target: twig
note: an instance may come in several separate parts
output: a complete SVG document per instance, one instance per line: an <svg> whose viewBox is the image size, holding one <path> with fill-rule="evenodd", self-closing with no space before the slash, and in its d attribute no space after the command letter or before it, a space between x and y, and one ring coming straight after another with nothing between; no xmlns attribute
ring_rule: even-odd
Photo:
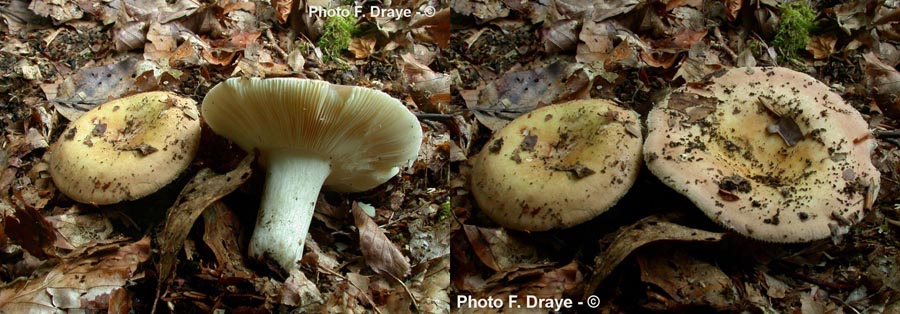
<svg viewBox="0 0 900 314"><path fill-rule="evenodd" d="M414 296L405 284L400 279L395 277L393 274L387 273L386 272L387 275L395 280L402 286L409 296L413 306L416 310L417 314L419 312L417 302Z"/></svg>
<svg viewBox="0 0 900 314"><path fill-rule="evenodd" d="M861 314L861 312L849 304L839 298L838 298L834 296L830 296L830 298L839 302L845 307L846 307L853 311L853 313L857 314Z"/></svg>
<svg viewBox="0 0 900 314"><path fill-rule="evenodd" d="M451 115L445 114L422 113L416 113L415 116L420 120L424 120L445 121L451 121L453 117Z"/></svg>
<svg viewBox="0 0 900 314"><path fill-rule="evenodd" d="M796 272L791 275L803 281L817 285L822 286L829 288L841 290L848 290L856 288L855 286L849 284L845 284L841 283L828 281L821 279L809 276L805 274Z"/></svg>
<svg viewBox="0 0 900 314"><path fill-rule="evenodd" d="M267 29L266 34L266 36L269 41L269 45L271 45L279 54L282 58L282 59L287 60L288 58L288 54L277 44L277 40L275 39L271 29Z"/></svg>
<svg viewBox="0 0 900 314"><path fill-rule="evenodd" d="M891 138L900 138L900 131L896 130L892 130L894 131L875 131L874 134L876 137L884 139Z"/></svg>
<svg viewBox="0 0 900 314"><path fill-rule="evenodd" d="M360 291L362 295L370 305L377 314L383 314L378 308L374 302L368 296L366 292L357 286L350 280L346 277L329 269L321 267L317 267L318 272L323 272L331 275L336 276L346 281L353 287Z"/></svg>

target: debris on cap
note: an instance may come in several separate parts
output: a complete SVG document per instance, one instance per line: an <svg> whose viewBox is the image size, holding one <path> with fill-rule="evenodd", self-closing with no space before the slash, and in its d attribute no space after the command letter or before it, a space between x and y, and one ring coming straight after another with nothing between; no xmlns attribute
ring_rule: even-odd
<svg viewBox="0 0 900 314"><path fill-rule="evenodd" d="M571 227L589 220L604 212L614 205L634 183L641 165L641 149L642 137L638 114L620 107L608 100L595 99L573 101L544 107L518 117L494 135L475 159L472 174L472 192L482 211L499 224L511 229L537 231Z"/></svg>
<svg viewBox="0 0 900 314"><path fill-rule="evenodd" d="M647 121L649 133L644 145L645 159L650 170L666 184L686 196L708 216L722 225L743 235L764 241L788 243L811 241L845 233L851 224L860 221L873 204L881 176L870 161L875 141L861 115L824 84L809 76L788 68L733 68L708 82L688 84L672 92L649 113Z"/></svg>
<svg viewBox="0 0 900 314"><path fill-rule="evenodd" d="M147 92L111 101L91 109L69 124L52 148L50 159L50 172L55 185L68 197L78 202L102 205L141 198L154 192L171 182L190 164L198 149L200 137L199 113L193 100L167 92Z"/></svg>

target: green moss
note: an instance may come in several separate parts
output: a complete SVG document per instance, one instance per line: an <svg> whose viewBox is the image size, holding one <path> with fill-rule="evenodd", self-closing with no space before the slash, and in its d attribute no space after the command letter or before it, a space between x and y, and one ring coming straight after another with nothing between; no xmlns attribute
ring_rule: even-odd
<svg viewBox="0 0 900 314"><path fill-rule="evenodd" d="M356 25L357 19L351 14L347 17L335 16L327 18L324 26L324 30L322 35L316 45L321 49L326 62L331 60L338 59L343 52L347 51L353 35L357 30ZM347 7L343 8L352 12L352 8Z"/></svg>
<svg viewBox="0 0 900 314"><path fill-rule="evenodd" d="M440 208L437 220L440 221L452 216L452 207L450 202L449 199L440 205Z"/></svg>
<svg viewBox="0 0 900 314"><path fill-rule="evenodd" d="M816 14L811 8L809 2L801 1L782 4L780 7L781 13L781 21L777 32L773 41L773 46L781 51L783 58L788 59L793 59L797 57L798 53L806 47L810 39L810 33L816 26L815 20Z"/></svg>

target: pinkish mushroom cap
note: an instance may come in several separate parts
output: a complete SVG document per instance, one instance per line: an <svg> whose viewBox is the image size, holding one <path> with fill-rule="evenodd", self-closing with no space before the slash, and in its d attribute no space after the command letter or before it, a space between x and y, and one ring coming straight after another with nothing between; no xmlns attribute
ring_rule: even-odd
<svg viewBox="0 0 900 314"><path fill-rule="evenodd" d="M805 74L784 68L734 68L704 84L691 83L674 91L649 113L647 122L649 133L644 145L645 159L650 170L666 184L686 196L708 216L722 225L743 235L765 241L788 243L812 241L843 233L864 216L864 210L871 208L879 186L880 175L871 162L875 141L860 114L822 83Z"/></svg>

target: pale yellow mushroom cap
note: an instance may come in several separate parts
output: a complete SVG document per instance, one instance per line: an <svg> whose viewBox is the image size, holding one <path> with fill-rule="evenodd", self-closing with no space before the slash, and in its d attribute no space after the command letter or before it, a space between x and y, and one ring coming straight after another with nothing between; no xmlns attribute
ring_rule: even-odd
<svg viewBox="0 0 900 314"><path fill-rule="evenodd" d="M870 156L875 146L875 141L860 114L822 83L805 74L784 68L734 68L706 83L692 83L675 90L649 113L647 122L649 131L644 147L645 159L650 170L666 184L686 196L709 217L726 227L746 236L770 242L807 242L846 232L848 226L863 218L865 209L870 209L878 190L880 174L873 165Z"/></svg>
<svg viewBox="0 0 900 314"><path fill-rule="evenodd" d="M166 92L148 92L117 99L98 106L86 112L76 120L71 122L52 148L50 159L50 173L57 188L70 198L78 202L102 205L137 199L153 193L174 180L192 161L199 146L200 134L199 114L193 100Z"/></svg>
<svg viewBox="0 0 900 314"><path fill-rule="evenodd" d="M472 193L483 212L497 223L511 229L537 231L571 227L589 220L606 211L620 199L634 183L642 163L641 154L642 135L637 113L619 107L610 101L597 99L573 101L544 107L518 117L494 135L474 161L471 179Z"/></svg>
<svg viewBox="0 0 900 314"><path fill-rule="evenodd" d="M368 190L385 182L399 172L399 166L410 166L417 157L423 134L417 118L398 100L380 91L362 87L335 85L324 81L290 78L231 78L213 87L204 98L201 110L205 120L215 132L233 141L246 150L258 149L264 153L275 150L290 150L320 156L330 162L331 173L323 185L338 192L358 192Z"/></svg>

